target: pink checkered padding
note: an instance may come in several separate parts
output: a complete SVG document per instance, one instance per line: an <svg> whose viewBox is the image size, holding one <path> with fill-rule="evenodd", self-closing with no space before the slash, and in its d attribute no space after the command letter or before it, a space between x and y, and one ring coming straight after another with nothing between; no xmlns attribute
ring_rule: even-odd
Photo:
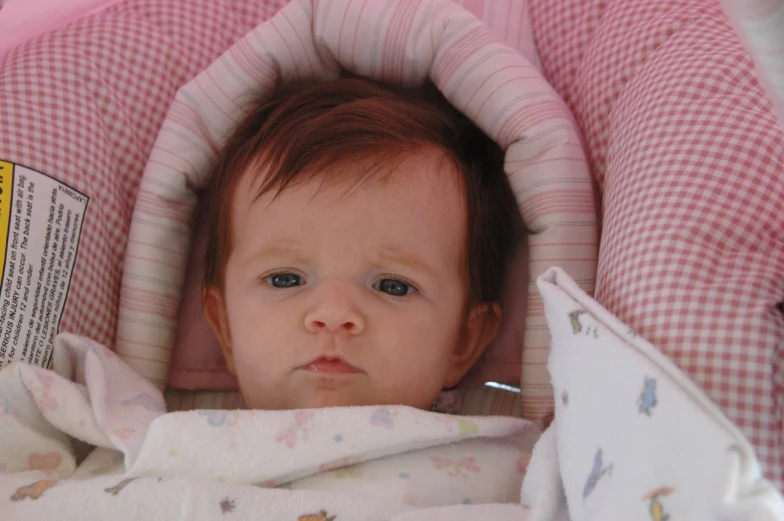
<svg viewBox="0 0 784 521"><path fill-rule="evenodd" d="M0 58L0 158L35 169L62 181L91 197L83 227L79 252L60 329L86 336L108 345L114 345L121 279L130 221L142 172L160 126L177 89L219 56L230 44L275 12L285 0L235 2L208 0L125 0L105 11L30 41ZM161 316L158 320L167 321L172 317Z"/></svg>
<svg viewBox="0 0 784 521"><path fill-rule="evenodd" d="M768 478L784 488L784 434L782 427L784 404L784 318L780 306L784 296L784 133L754 74L753 65L716 0L622 0L595 2L576 0L530 0L531 16L545 73L574 112L588 144L593 173L602 190L604 215L596 298L605 307L660 348L688 373L743 431L755 447Z"/></svg>

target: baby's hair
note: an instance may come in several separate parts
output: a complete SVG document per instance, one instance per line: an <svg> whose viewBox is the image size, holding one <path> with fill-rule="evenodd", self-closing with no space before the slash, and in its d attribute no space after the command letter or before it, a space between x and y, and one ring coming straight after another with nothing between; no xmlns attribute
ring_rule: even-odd
<svg viewBox="0 0 784 521"><path fill-rule="evenodd" d="M289 187L319 177L324 182L340 180L342 165L359 162L366 166L360 179L350 179L354 186L379 175L392 175L407 155L436 149L456 168L468 208L468 223L465 262L468 286L468 306L501 301L506 265L516 245L519 216L516 201L503 169L504 152L467 118L451 106L431 83L417 89L397 88L354 77L344 77L336 80L292 83L280 86L274 94L258 102L233 133L220 153L207 190L208 238L205 260L204 287L223 287L224 271L231 249L230 203L239 178L246 172L254 176L265 175L256 196L275 190L277 194Z"/></svg>

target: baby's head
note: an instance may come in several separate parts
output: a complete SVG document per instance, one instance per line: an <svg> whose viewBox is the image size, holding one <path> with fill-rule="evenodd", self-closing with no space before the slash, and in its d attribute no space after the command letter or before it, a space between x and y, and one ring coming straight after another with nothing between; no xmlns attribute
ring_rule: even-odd
<svg viewBox="0 0 784 521"><path fill-rule="evenodd" d="M500 148L431 88L411 91L387 87L363 79L345 78L333 81L287 86L259 104L237 129L222 152L207 193L211 217L206 258L204 300L205 313L221 345L230 371L237 376L245 402L254 409L287 409L330 406L398 404L427 409L442 389L455 386L480 356L498 330L504 268L514 246L516 203L503 170L503 154Z"/></svg>

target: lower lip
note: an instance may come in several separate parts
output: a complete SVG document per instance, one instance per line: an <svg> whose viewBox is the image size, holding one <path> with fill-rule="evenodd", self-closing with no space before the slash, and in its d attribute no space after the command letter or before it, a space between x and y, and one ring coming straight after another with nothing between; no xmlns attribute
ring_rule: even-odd
<svg viewBox="0 0 784 521"><path fill-rule="evenodd" d="M359 373L360 371L354 367L341 361L333 361L321 360L302 367L302 369L309 372L325 374L350 374Z"/></svg>

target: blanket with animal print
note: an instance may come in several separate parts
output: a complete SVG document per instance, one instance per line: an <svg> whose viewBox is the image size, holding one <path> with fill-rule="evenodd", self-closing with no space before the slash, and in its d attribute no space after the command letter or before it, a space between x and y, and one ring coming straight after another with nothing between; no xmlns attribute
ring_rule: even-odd
<svg viewBox="0 0 784 521"><path fill-rule="evenodd" d="M162 395L106 347L74 335L60 335L56 341L52 371L17 362L0 371L0 516L4 521L49 519L82 521L86 519L191 521L204 519L305 521L391 519L432 519L433 511L446 508L451 519L519 519L525 508L519 501L521 484L537 432L531 423L515 418L451 416L404 407L355 407L281 411L235 410L203 410L166 414Z"/></svg>
<svg viewBox="0 0 784 521"><path fill-rule="evenodd" d="M784 500L773 483L766 481L751 444L697 385L663 353L585 294L565 271L553 267L537 280L552 338L548 366L556 396L555 420L536 443L522 489L522 502L531 508L528 519L545 521L666 520L784 521Z"/></svg>

